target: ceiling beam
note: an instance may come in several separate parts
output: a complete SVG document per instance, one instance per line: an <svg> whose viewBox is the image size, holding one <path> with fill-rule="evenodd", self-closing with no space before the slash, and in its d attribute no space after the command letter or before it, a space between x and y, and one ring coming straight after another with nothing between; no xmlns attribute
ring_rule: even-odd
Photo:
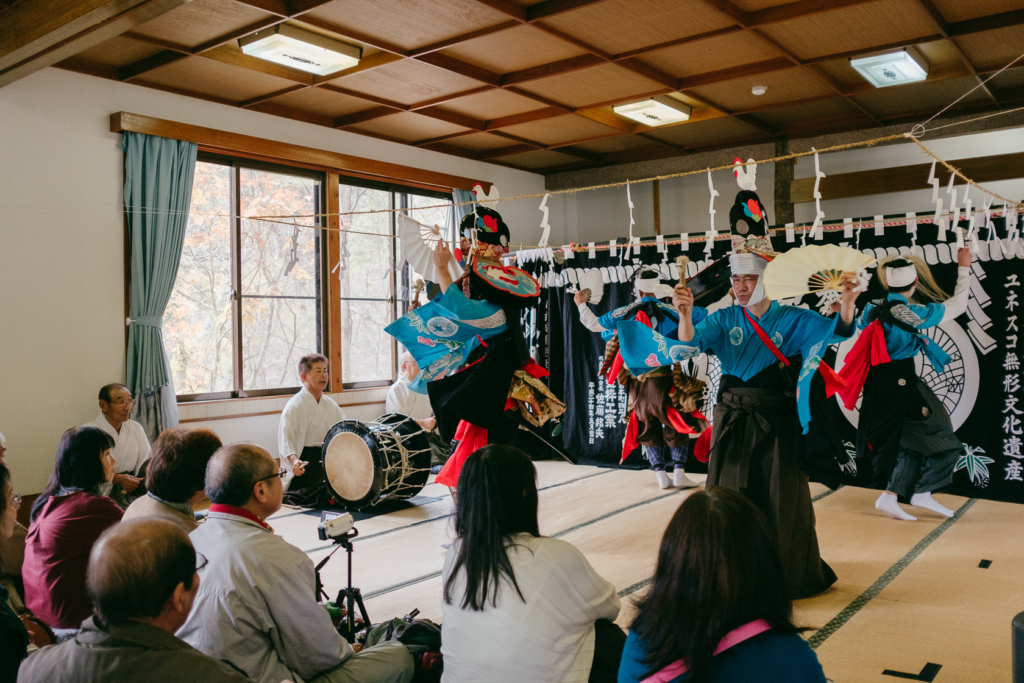
<svg viewBox="0 0 1024 683"><path fill-rule="evenodd" d="M509 72L500 76L500 86L505 87L510 85L542 79L591 67L605 63L600 57L589 53L588 53L525 69Z"/></svg>
<svg viewBox="0 0 1024 683"><path fill-rule="evenodd" d="M404 59L402 56L387 52L381 51L360 60L358 64L352 67L323 76L314 76L314 85L333 81L345 77L379 68Z"/></svg>
<svg viewBox="0 0 1024 683"><path fill-rule="evenodd" d="M484 131L486 126L484 121L470 116L435 106L418 109L416 113L432 118L468 128L478 131Z"/></svg>
<svg viewBox="0 0 1024 683"><path fill-rule="evenodd" d="M480 131L468 130L466 131L461 131L431 138L412 143L413 146L419 147L434 144L452 139L475 134Z"/></svg>
<svg viewBox="0 0 1024 683"><path fill-rule="evenodd" d="M552 107L547 107L489 120L485 121L485 130L492 130L554 117L568 115L564 110Z"/></svg>
<svg viewBox="0 0 1024 683"><path fill-rule="evenodd" d="M443 103L497 89L492 86L487 85L483 85L477 87L429 99L409 106L409 111L416 111L423 108L438 105Z"/></svg>
<svg viewBox="0 0 1024 683"><path fill-rule="evenodd" d="M76 55L183 5L188 0L52 0L48 2L23 2L6 9L0 15L0 88L44 68Z"/></svg>
<svg viewBox="0 0 1024 683"><path fill-rule="evenodd" d="M545 1L532 5L527 8L527 21L531 23L535 22L541 19L549 18L560 14L603 2L606 0L545 0Z"/></svg>
<svg viewBox="0 0 1024 683"><path fill-rule="evenodd" d="M499 157L533 151L538 151L539 147L529 144L519 144L479 152L474 158L478 160L486 160Z"/></svg>
<svg viewBox="0 0 1024 683"><path fill-rule="evenodd" d="M747 26L753 28L779 22L787 21L812 15L876 1L877 0L799 0L795 1L747 13Z"/></svg>
<svg viewBox="0 0 1024 683"><path fill-rule="evenodd" d="M248 108L254 105L269 101L276 98L302 90L308 89L308 86L298 84L284 89L246 100L238 103L237 106L241 108Z"/></svg>
<svg viewBox="0 0 1024 683"><path fill-rule="evenodd" d="M672 40L625 52L613 55L614 61L618 61L681 45L710 39L742 31L744 29L737 25L733 25L703 33Z"/></svg>
<svg viewBox="0 0 1024 683"><path fill-rule="evenodd" d="M233 0L238 4L253 8L284 18L288 18L290 10L288 3L284 0Z"/></svg>
<svg viewBox="0 0 1024 683"><path fill-rule="evenodd" d="M527 9L512 0L477 0L478 3L489 7L515 19L520 23L525 23L527 20Z"/></svg>
<svg viewBox="0 0 1024 683"><path fill-rule="evenodd" d="M367 45L376 49L405 57L409 56L409 52L401 47L388 41L364 33L360 31L315 17L304 15L297 20L300 22L327 32Z"/></svg>
<svg viewBox="0 0 1024 683"><path fill-rule="evenodd" d="M681 78L677 82L676 89L682 92L686 92L695 88L744 77L769 73L794 68L794 66L790 60L782 58L768 60Z"/></svg>
<svg viewBox="0 0 1024 683"><path fill-rule="evenodd" d="M484 68L478 67L450 56L436 52L432 52L415 57L417 60L475 80L495 86L501 86L501 76Z"/></svg>
<svg viewBox="0 0 1024 683"><path fill-rule="evenodd" d="M1024 8L1001 13L989 15L972 19L949 23L947 27L948 34L952 37L1005 28L1024 24Z"/></svg>
<svg viewBox="0 0 1024 683"><path fill-rule="evenodd" d="M371 102L392 109L402 111L409 111L412 105L406 105L395 101L348 89L333 83L325 83L317 87Z"/></svg>
<svg viewBox="0 0 1024 683"><path fill-rule="evenodd" d="M336 117L333 122L333 128L343 128L347 126L354 125L399 113L401 111L390 107L385 107L381 106L366 110Z"/></svg>

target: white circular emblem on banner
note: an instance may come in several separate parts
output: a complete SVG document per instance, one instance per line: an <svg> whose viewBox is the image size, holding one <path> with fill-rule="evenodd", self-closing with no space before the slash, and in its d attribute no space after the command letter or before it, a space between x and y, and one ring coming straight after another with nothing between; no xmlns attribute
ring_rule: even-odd
<svg viewBox="0 0 1024 683"><path fill-rule="evenodd" d="M430 332L440 337L449 337L455 334L458 330L458 325L449 319L441 317L433 317L427 323L427 327Z"/></svg>

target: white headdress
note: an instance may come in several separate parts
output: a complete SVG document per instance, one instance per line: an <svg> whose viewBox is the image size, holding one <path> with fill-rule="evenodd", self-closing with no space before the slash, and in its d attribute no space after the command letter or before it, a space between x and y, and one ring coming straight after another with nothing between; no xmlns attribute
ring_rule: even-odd
<svg viewBox="0 0 1024 683"><path fill-rule="evenodd" d="M907 265L894 266L886 265L886 283L890 289L904 289L912 285L918 277L916 269L912 262ZM899 261L895 261L891 263L899 263Z"/></svg>

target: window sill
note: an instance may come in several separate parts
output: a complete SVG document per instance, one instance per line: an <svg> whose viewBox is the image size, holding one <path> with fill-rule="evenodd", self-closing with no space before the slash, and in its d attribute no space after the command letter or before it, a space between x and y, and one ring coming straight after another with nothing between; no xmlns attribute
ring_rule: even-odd
<svg viewBox="0 0 1024 683"><path fill-rule="evenodd" d="M280 414L292 395L269 396L182 402L178 404L179 420L182 424ZM341 408L380 405L382 411L390 386L372 388L346 390L339 393L328 392L328 396L335 400Z"/></svg>

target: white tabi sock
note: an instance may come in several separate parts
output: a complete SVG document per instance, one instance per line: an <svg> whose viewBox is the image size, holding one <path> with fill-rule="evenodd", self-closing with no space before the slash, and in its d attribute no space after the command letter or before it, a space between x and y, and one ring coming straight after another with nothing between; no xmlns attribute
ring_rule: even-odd
<svg viewBox="0 0 1024 683"><path fill-rule="evenodd" d="M673 485L678 488L693 488L701 485L701 484L690 479L681 467L676 467L673 472Z"/></svg>
<svg viewBox="0 0 1024 683"><path fill-rule="evenodd" d="M886 492L883 492L875 503L875 508L884 514L894 519L906 521L917 521L916 517L910 515L903 511L899 505L897 496Z"/></svg>
<svg viewBox="0 0 1024 683"><path fill-rule="evenodd" d="M933 498L930 492L913 494L909 503L913 506L920 507L930 510L946 517L953 517L955 512L943 506Z"/></svg>
<svg viewBox="0 0 1024 683"><path fill-rule="evenodd" d="M669 476L665 471L661 470L656 470L655 472L659 486L663 489L672 488L672 481Z"/></svg>

